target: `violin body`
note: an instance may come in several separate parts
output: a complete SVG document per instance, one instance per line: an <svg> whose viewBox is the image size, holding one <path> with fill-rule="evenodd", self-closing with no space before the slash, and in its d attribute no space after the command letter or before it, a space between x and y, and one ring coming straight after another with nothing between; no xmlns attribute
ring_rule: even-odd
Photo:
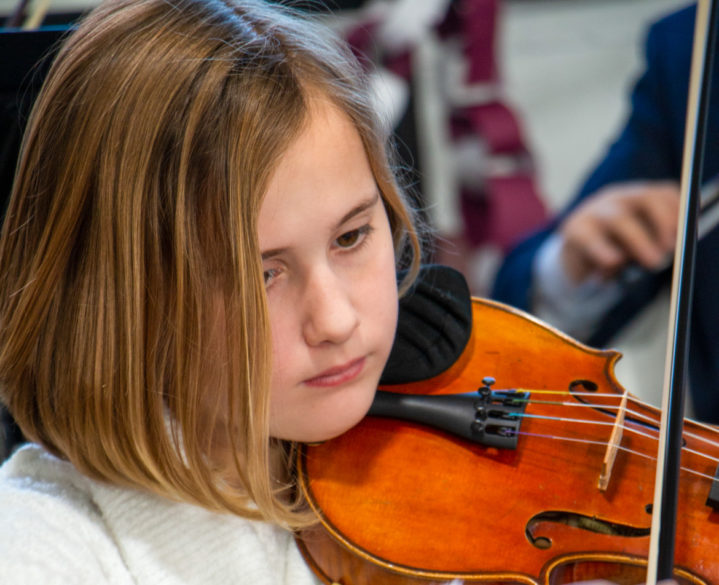
<svg viewBox="0 0 719 585"><path fill-rule="evenodd" d="M301 534L297 541L307 561L324 582L347 585L425 583L444 583L456 578L465 582L552 584L599 578L621 583L642 583L646 574L660 411L629 396L619 439L616 435L618 408L624 390L612 374L619 352L589 348L519 310L487 300L473 299L473 335L458 362L434 379L385 389L407 394L455 394L476 391L485 375L495 377L497 389L532 389L515 449L488 447L413 423L371 416L343 435L323 444L300 447L297 462L300 486L321 523ZM707 504L719 456L719 438L714 427L686 421L675 547L675 576L681 583L719 584L719 513ZM598 485L612 435L617 445L614 463L604 490ZM560 390L567 394L543 394L542 390Z"/></svg>

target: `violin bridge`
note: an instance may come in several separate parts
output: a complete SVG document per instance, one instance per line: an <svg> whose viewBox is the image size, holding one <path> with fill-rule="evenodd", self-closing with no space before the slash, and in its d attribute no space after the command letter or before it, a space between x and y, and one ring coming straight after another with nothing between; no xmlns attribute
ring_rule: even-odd
<svg viewBox="0 0 719 585"><path fill-rule="evenodd" d="M617 412L616 419L607 445L607 449L603 460L600 475L598 481L598 487L600 491L606 491L608 487L613 467L617 452L622 440L627 400L627 391L625 390Z"/></svg>

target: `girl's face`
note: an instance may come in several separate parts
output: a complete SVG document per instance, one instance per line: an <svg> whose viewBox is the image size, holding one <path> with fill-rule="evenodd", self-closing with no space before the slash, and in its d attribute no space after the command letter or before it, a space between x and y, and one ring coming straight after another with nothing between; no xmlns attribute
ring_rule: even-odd
<svg viewBox="0 0 719 585"><path fill-rule="evenodd" d="M326 440L347 431L367 413L395 336L398 306L394 251L388 218L360 138L349 119L331 104L315 99L308 124L283 156L272 176L259 215L258 226L272 334L273 355L270 432L276 438L306 442Z"/></svg>

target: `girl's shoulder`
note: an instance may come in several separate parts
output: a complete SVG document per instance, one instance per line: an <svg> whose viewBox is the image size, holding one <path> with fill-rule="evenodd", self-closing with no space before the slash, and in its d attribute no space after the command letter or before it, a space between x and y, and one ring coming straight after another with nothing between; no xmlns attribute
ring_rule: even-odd
<svg viewBox="0 0 719 585"><path fill-rule="evenodd" d="M149 493L100 483L82 475L69 463L56 458L37 446L26 446L15 453L0 469L0 583L84 584L88 583L194 585L209 583L315 585L317 581L305 565L290 533L270 524L213 512L191 504L172 501Z"/></svg>
<svg viewBox="0 0 719 585"><path fill-rule="evenodd" d="M89 481L76 471L73 466L52 456L37 446L30 445L20 448L0 469L0 583L95 583L102 582L122 584L131 582L117 549L90 494Z"/></svg>

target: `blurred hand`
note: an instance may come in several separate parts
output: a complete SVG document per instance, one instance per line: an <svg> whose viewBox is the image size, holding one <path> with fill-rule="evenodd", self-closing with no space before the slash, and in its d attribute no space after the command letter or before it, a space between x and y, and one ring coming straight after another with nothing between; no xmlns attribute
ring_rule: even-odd
<svg viewBox="0 0 719 585"><path fill-rule="evenodd" d="M576 285L596 273L605 279L611 279L629 264L637 264L648 269L660 269L675 246L679 208L679 184L668 181L649 181L614 184L601 189L581 203L560 225L559 234L562 239L561 260L568 276Z"/></svg>

